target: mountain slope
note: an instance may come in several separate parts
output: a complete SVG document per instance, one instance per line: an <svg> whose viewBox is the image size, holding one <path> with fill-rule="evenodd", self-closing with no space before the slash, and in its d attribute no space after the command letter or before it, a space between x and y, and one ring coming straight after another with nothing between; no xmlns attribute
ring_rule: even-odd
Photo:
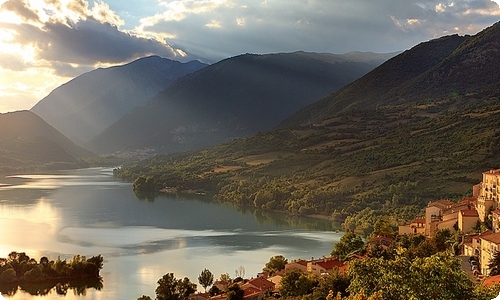
<svg viewBox="0 0 500 300"><path fill-rule="evenodd" d="M258 55L246 54L224 60L178 80L157 96L145 106L137 109L114 124L89 143L89 148L99 152L110 152L130 148L156 147L169 152L188 150L215 144L236 137L246 136L258 131L269 130L285 118L311 102L325 96L366 73L386 59L387 55L355 53L342 55L295 52L297 53Z"/></svg>
<svg viewBox="0 0 500 300"><path fill-rule="evenodd" d="M375 216L383 214L392 214L401 219L410 219L422 213L421 209L430 201L444 197L457 198L469 195L473 185L480 181L482 172L500 166L500 97L498 83L500 79L500 58L499 54L500 22L473 36L449 36L423 43L391 59L360 79L329 96L303 109L282 123L278 130L235 141L195 153L155 160L117 171L117 175L131 179L143 178L135 183L136 188L153 189L167 186L205 189L215 193L216 199L264 208L303 214L322 214L344 217L347 228L364 230L373 225Z"/></svg>
<svg viewBox="0 0 500 300"><path fill-rule="evenodd" d="M33 107L31 111L37 114L72 140L81 144L87 141L136 107L144 104L150 98L165 88L174 80L185 75L207 66L197 61L182 63L155 56L142 58L127 64L103 69L98 69L81 75L57 88Z"/></svg>
<svg viewBox="0 0 500 300"><path fill-rule="evenodd" d="M1 171L6 171L10 169L33 167L57 163L64 163L69 164L73 167L79 166L79 158L94 156L94 154L76 145L34 113L27 111L20 111L0 114L0 148Z"/></svg>

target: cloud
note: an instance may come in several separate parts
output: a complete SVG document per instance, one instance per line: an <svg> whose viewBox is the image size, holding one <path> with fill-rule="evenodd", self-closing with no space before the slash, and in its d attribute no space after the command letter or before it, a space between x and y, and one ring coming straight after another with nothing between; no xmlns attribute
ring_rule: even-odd
<svg viewBox="0 0 500 300"><path fill-rule="evenodd" d="M13 12L22 18L23 22L0 23L2 28L15 32L13 39L9 41L9 46L16 45L20 47L30 46L36 49L34 58L38 60L45 60L49 63L68 64L74 64L90 66L102 63L118 63L127 62L146 55L155 54L171 58L179 58L181 52L174 49L164 41L137 35L119 28L124 22L106 3L98 1L91 7L86 0L75 0L63 3L57 0L34 1L22 0L9 0L1 5L0 10ZM0 67L19 69L19 64L8 64L4 61L0 61Z"/></svg>
<svg viewBox="0 0 500 300"><path fill-rule="evenodd" d="M340 53L358 50L365 51L386 52L406 49L423 41L444 35L455 33L462 34L473 34L497 21L500 14L498 4L489 0L457 0L453 1L419 0L402 1L386 0L362 0L354 1L332 0L310 0L306 1L292 0L259 1L251 0L207 0L201 1L179 0L162 3L164 11L143 19L135 31L152 34L163 34L169 37L169 43L191 54L212 62L228 56L249 52L257 53L284 52L299 50Z"/></svg>

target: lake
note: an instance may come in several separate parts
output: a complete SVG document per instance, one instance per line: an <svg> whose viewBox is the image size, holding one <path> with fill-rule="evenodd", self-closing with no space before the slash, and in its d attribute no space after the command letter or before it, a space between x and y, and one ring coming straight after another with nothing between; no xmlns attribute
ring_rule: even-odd
<svg viewBox="0 0 500 300"><path fill-rule="evenodd" d="M77 296L70 289L64 298L53 290L44 296L34 296L20 290L13 295L2 295L8 299L136 299L145 294L154 299L157 280L167 273L173 273L176 278L188 277L202 289L197 282L198 275L205 268L209 269L217 279L221 273L227 273L234 278L236 270L243 266L246 278L255 277L273 255L283 255L289 260L300 258L308 259L329 254L341 234L334 230L339 228L329 222L241 208L211 202L208 197L192 195L135 195L130 183L122 182L113 177L112 168L92 168L57 172L49 174L13 175L0 179L0 257L7 257L11 251L24 252L38 261L43 255L54 261L59 257L69 260L77 253L88 257L100 254L104 255L104 266L101 272L103 287L99 290L92 288Z"/></svg>

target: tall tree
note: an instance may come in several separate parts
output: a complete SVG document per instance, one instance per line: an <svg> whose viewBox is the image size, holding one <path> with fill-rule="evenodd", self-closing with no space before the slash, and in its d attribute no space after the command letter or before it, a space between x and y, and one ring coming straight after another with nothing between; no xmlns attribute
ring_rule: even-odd
<svg viewBox="0 0 500 300"><path fill-rule="evenodd" d="M208 269L204 269L200 274L198 278L198 281L203 288L204 288L205 292L207 287L212 285L214 280L214 276L212 272L211 273Z"/></svg>
<svg viewBox="0 0 500 300"><path fill-rule="evenodd" d="M489 260L488 264L489 276L499 275L500 273L500 253L499 251L495 251L492 258Z"/></svg>
<svg viewBox="0 0 500 300"><path fill-rule="evenodd" d="M188 299L189 295L196 291L196 284L190 282L190 280L186 277L183 279L176 279L173 273L168 273L158 280L158 286L156 289L157 300L184 300Z"/></svg>
<svg viewBox="0 0 500 300"><path fill-rule="evenodd" d="M297 269L292 269L284 274L281 280L281 286L279 290L282 297L286 298L289 297L297 297L312 293L313 289L318 283L316 276L313 274L306 274L301 271Z"/></svg>
<svg viewBox="0 0 500 300"><path fill-rule="evenodd" d="M352 232L346 232L335 245L331 253L332 256L336 256L342 260L346 259L349 255L357 252L363 249L364 245L362 238L358 235Z"/></svg>
<svg viewBox="0 0 500 300"><path fill-rule="evenodd" d="M287 260L284 256L280 255L277 255L270 258L269 262L266 263L264 268L263 270L270 273L271 275L278 271L284 270L286 265L288 261Z"/></svg>

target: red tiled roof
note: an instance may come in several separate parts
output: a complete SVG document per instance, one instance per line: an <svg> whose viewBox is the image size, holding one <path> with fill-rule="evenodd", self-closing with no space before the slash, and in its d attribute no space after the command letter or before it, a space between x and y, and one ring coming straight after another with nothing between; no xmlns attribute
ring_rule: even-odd
<svg viewBox="0 0 500 300"><path fill-rule="evenodd" d="M488 241L495 244L500 244L500 233L493 233L485 236L482 236L481 239Z"/></svg>
<svg viewBox="0 0 500 300"><path fill-rule="evenodd" d="M414 219L411 223L425 223L426 219L424 218L418 218Z"/></svg>
<svg viewBox="0 0 500 300"><path fill-rule="evenodd" d="M478 217L479 215L476 209L469 209L471 210L467 209L469 210L461 210L460 213L461 213L463 217Z"/></svg>
<svg viewBox="0 0 500 300"><path fill-rule="evenodd" d="M492 285L496 283L500 283L500 275L497 275L493 276L487 277L483 280L482 284L486 286L488 286Z"/></svg>
<svg viewBox="0 0 500 300"><path fill-rule="evenodd" d="M336 259L329 259L331 260L318 261L316 264L327 270L330 270L336 267L340 268L341 267L344 265L340 260Z"/></svg>
<svg viewBox="0 0 500 300"><path fill-rule="evenodd" d="M494 214L500 215L500 209L496 209L491 212Z"/></svg>
<svg viewBox="0 0 500 300"><path fill-rule="evenodd" d="M261 291L253 287L247 287L243 289L244 293L244 298L247 297L257 294L261 293Z"/></svg>
<svg viewBox="0 0 500 300"><path fill-rule="evenodd" d="M251 279L246 283L249 284L250 284L263 291L273 288L275 284L272 282L264 278L260 277L256 277L256 278Z"/></svg>

